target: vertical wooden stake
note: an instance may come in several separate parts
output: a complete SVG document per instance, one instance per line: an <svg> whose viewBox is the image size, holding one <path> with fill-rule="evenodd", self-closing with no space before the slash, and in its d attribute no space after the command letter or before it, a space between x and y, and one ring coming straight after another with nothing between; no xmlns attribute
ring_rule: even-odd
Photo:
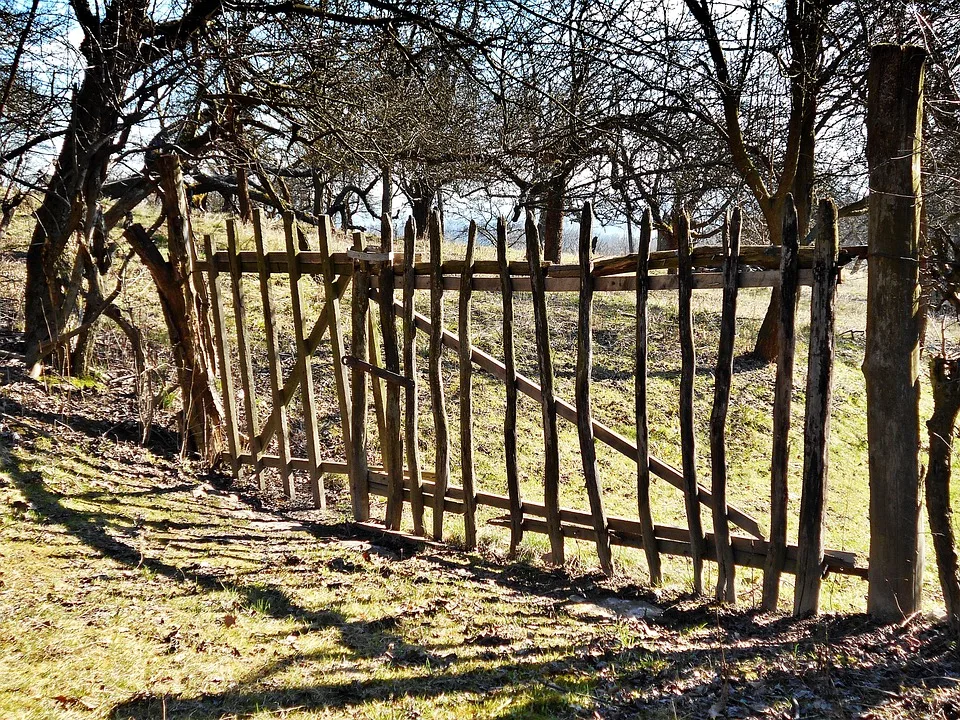
<svg viewBox="0 0 960 720"><path fill-rule="evenodd" d="M236 416L236 403L230 358L230 351L222 300L218 283L219 271L216 266L214 239L209 235L204 235L204 248L208 265L208 278L211 307L213 313L215 346L220 375L225 417L227 428L227 437L231 468L234 477L240 478L240 465L239 460L240 446L239 433Z"/></svg>
<svg viewBox="0 0 960 720"><path fill-rule="evenodd" d="M381 456L384 467L389 467L391 463L390 454L392 447L385 439L386 435L386 403L383 388L384 383L377 376L371 376L370 380L372 391L377 429L377 435L381 450ZM379 336L377 332L377 306L369 308L367 331L369 336L368 362L377 367L382 367L382 359Z"/></svg>
<svg viewBox="0 0 960 720"><path fill-rule="evenodd" d="M411 507L415 534L424 536L424 504L419 447L419 418L416 350L416 326L414 321L416 273L415 269L417 226L412 216L406 223L404 235L403 325L403 353L404 373L412 382L405 388L405 414L404 435L411 496Z"/></svg>
<svg viewBox="0 0 960 720"><path fill-rule="evenodd" d="M259 278L264 315L264 322L270 373L271 389L274 412L278 414L279 421L277 437L280 462L279 470L285 493L291 500L295 498L295 489L290 466L290 456L289 433L286 410L282 392L283 381L279 355L275 308L270 287L270 272L266 259L262 234L261 218L259 209L253 209L253 225Z"/></svg>
<svg viewBox="0 0 960 720"><path fill-rule="evenodd" d="M367 470L365 465L358 469L354 465L353 445L351 436L352 418L352 409L349 401L350 390L346 369L341 362L345 353L343 335L341 325L340 292L334 281L334 270L330 257L330 245L333 235L333 227L329 216L320 216L318 230L318 246L322 267L322 278L325 300L325 310L328 320L333 365L332 370L340 415L340 422L351 490L351 497L365 487ZM312 335L307 339L306 348L310 352ZM318 337L314 346L320 342Z"/></svg>
<svg viewBox="0 0 960 720"><path fill-rule="evenodd" d="M515 556L523 534L523 520L522 501L520 490L517 454L517 412L518 394L514 342L513 292L507 253L506 219L500 216L497 225L497 257L501 282L503 317L503 337L506 402L504 420L504 441L505 463L511 519L510 550L510 558Z"/></svg>
<svg viewBox="0 0 960 720"><path fill-rule="evenodd" d="M829 440L834 354L834 340L838 242L837 209L831 199L820 202L819 231L817 235L814 266L814 284L811 297L811 320L804 436L804 456L799 524L797 568L794 601L794 614L799 616L818 613L824 548L824 525L829 463L828 444Z"/></svg>
<svg viewBox="0 0 960 720"><path fill-rule="evenodd" d="M466 549L473 550L476 545L476 503L474 473L473 410L472 403L472 364L471 303L474 250L477 233L477 224L471 220L465 254L464 267L461 277L459 304L459 360L460 382L460 425L462 482L464 495L464 528Z"/></svg>
<svg viewBox="0 0 960 720"><path fill-rule="evenodd" d="M710 423L710 434L713 506L712 511L718 568L716 598L718 602L736 603L735 564L730 538L729 521L727 507L727 470L725 440L725 433L734 361L741 224L741 211L736 207L731 221L725 217L722 241L724 258L723 269L723 293L719 344L715 377L713 408Z"/></svg>
<svg viewBox="0 0 960 720"><path fill-rule="evenodd" d="M880 45L873 48L869 67L867 115L867 154L870 188L868 235L869 254L866 347L863 369L866 381L870 487L870 531L868 611L875 619L897 622L921 610L924 543L920 510L922 479L919 460L920 434L919 414L920 380L919 238L921 198L921 152L925 50L917 47Z"/></svg>
<svg viewBox="0 0 960 720"><path fill-rule="evenodd" d="M608 575L613 573L613 564L611 548L598 474L590 397L590 389L593 357L592 353L593 277L592 244L592 204L586 202L581 213L579 243L580 283L576 372L576 400L578 435L587 492L596 536L597 551L602 569Z"/></svg>
<svg viewBox="0 0 960 720"><path fill-rule="evenodd" d="M638 508L644 553L646 557L651 585L658 586L662 584L661 560L657 545L650 501L649 435L647 402L648 328L649 262L652 233L652 218L650 210L646 209L642 217L636 275L637 279L636 300L636 350L635 407L637 446L637 474Z"/></svg>
<svg viewBox="0 0 960 720"><path fill-rule="evenodd" d="M682 464L685 504L691 543L691 551L694 575L694 593L703 594L702 573L705 552L705 540L702 528L696 466L696 443L694 431L694 384L696 365L693 331L691 302L692 298L692 266L690 251L689 218L685 212L676 217L676 225L678 240L679 315L679 332L681 352L681 368L679 405Z"/></svg>
<svg viewBox="0 0 960 720"><path fill-rule="evenodd" d="M401 436L400 387L393 383L386 383L385 414L384 434L381 439L382 446L390 450L383 452L388 484L385 522L387 529L400 530L404 499L403 457ZM379 275L379 298L381 329L385 367L389 372L400 373L400 354L397 338L394 267L392 261L381 264ZM392 196L392 185L389 171L384 171L384 199L382 210L381 251L392 255L394 247L392 222L390 208Z"/></svg>
<svg viewBox="0 0 960 720"><path fill-rule="evenodd" d="M429 224L429 235L431 274L431 328L429 350L429 376L435 433L435 487L433 517L433 534L435 539L442 540L444 507L449 479L449 440L448 421L444 399L444 388L441 367L444 347L442 343L443 317L442 234L439 211L435 210L431 214Z"/></svg>
<svg viewBox="0 0 960 720"><path fill-rule="evenodd" d="M297 354L297 363L294 373L302 375L300 383L305 439L309 469L309 483L315 507L326 508L325 494L320 469L321 455L317 425L314 392L312 354L306 348L303 325L302 302L300 287L301 272L299 261L299 249L294 240L294 218L292 214L286 213L283 218L291 298L291 306L294 324L294 337Z"/></svg>
<svg viewBox="0 0 960 720"><path fill-rule="evenodd" d="M764 568L762 600L762 608L769 612L776 611L779 599L780 581L786 554L789 448L795 348L795 326L798 283L798 220L792 196L788 196L784 208L780 292L781 296L777 369L773 413L773 437L771 471L771 522L769 546Z"/></svg>
<svg viewBox="0 0 960 720"><path fill-rule="evenodd" d="M350 436L352 444L352 461L351 496L354 519L358 521L368 521L370 516L369 487L369 475L367 455L367 422L368 398L366 375L362 370L355 368L351 370L350 386L351 390ZM367 262L358 262L355 268L351 307L351 355L362 360L368 356L368 342L367 333L370 283ZM353 234L353 249L362 250L362 234L358 232Z"/></svg>
<svg viewBox="0 0 960 720"><path fill-rule="evenodd" d="M556 400L554 390L554 379L546 304L545 277L537 228L532 214L528 210L525 229L527 253L530 271L537 351L542 393L541 405L544 428L544 499L546 523L551 546L551 558L553 565L562 566L565 561L563 536L560 518L559 487L560 476Z"/></svg>
<svg viewBox="0 0 960 720"><path fill-rule="evenodd" d="M235 225L231 218L226 224L234 315L237 337L239 365L244 407L250 441L250 448L254 461L254 469L259 490L265 490L262 459L264 445L259 438L260 429L256 400L256 393L251 355L246 339L246 303L242 288L242 272L240 267Z"/></svg>

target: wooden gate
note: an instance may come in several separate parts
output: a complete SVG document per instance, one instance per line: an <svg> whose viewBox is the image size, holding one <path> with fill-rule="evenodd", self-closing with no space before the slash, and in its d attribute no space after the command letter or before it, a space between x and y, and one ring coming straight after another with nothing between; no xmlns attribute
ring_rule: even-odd
<svg viewBox="0 0 960 720"><path fill-rule="evenodd" d="M828 571L866 577L852 553L823 549L825 465L833 355L834 296L841 266L866 255L863 247L838 249L834 203L825 200L813 232L814 246L800 246L792 203L785 214L783 246L740 246L740 212L725 225L722 245L691 247L689 221L684 214L674 219L679 251L650 252L652 229L648 212L643 221L639 254L593 260L590 204L582 213L578 265L541 263L536 226L528 217L525 234L528 261L508 261L506 223L497 226L497 261L473 260L478 230L472 224L463 259L443 261L440 219L435 212L426 231L430 252L427 262L415 253L418 230L410 220L405 227L403 252L396 252L389 231L371 248L357 232L346 252L332 252L334 233L329 218L319 218L315 249L291 216L284 219L285 252L266 252L260 215L253 222L255 252L239 251L236 226L227 223L227 251L217 251L206 237L207 262L200 268L208 273L228 431L229 462L235 474L249 467L263 483L264 468L276 468L286 495L295 495L294 470L305 474L316 507L325 507L324 474L346 475L355 520L370 521L370 495L386 497L384 525L399 531L407 503L414 533L425 536L425 509L431 509L433 537L444 538L444 513L463 514L465 546L475 547L478 505L504 511L490 522L509 528L511 550L516 550L525 532L548 534L554 563L563 563L565 537L595 543L602 568L611 571L611 544L644 549L653 582L660 582L660 553L692 557L695 590L701 593L703 560L719 564L718 598L732 600L734 565L765 568L764 606L776 605L781 572L798 573L795 609L800 613L815 606L821 579ZM756 519L726 501L725 425L732 370L738 288L781 286L783 299L774 416L770 538L765 537ZM596 292L633 292L637 301L635 387L637 443L591 417L592 304ZM649 452L647 405L647 305L650 292L679 293L681 468L672 467ZM710 434L711 486L699 483L693 432L695 353L690 299L695 289L723 289L723 305ZM800 284L813 286L799 546L786 542L786 463L794 364L797 291ZM473 456L472 372L477 367L505 384L504 432L506 496L478 488ZM572 403L556 396L547 308L549 293L579 293L576 400ZM545 460L542 503L522 497L517 464L517 395L532 397L542 408ZM637 518L607 516L596 464L595 443L606 445L637 464ZM577 424L589 510L560 507L557 418ZM313 366L319 351L329 352L342 439L338 460L325 459L317 424ZM472 293L499 293L502 301L503 354L499 358L474 346L470 332ZM259 421L257 387L250 348L251 318L243 278L257 278L269 377L271 411ZM434 470L423 469L419 454L417 331L428 336L428 376L435 441ZM532 378L516 372L513 294L531 293L540 377ZM446 349L459 357L461 487L450 484L450 433L441 360ZM671 484L684 494L687 528L656 524L648 499L651 478ZM285 278L292 324L292 360L283 354L275 278ZM292 452L287 410L297 397L302 410L304 453ZM447 329L443 316L443 295L458 293L457 333ZM305 303L303 283L308 276L324 291L321 303ZM349 345L345 338L340 301L351 288ZM374 438L368 437L368 392L372 389L376 417ZM415 290L429 290L429 312L416 312ZM702 531L701 505L710 509L715 533ZM371 464L372 439L380 446L382 465ZM229 333L225 307L232 304L234 334ZM220 274L226 273L230 290L220 287ZM277 452L265 452L275 437Z"/></svg>

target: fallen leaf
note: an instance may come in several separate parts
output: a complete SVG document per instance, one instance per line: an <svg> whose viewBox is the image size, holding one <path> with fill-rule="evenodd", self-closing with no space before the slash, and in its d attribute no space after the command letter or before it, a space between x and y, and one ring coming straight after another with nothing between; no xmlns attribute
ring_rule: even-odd
<svg viewBox="0 0 960 720"><path fill-rule="evenodd" d="M232 614L226 614L223 618L223 623L225 627L231 627L235 625L237 621L237 616Z"/></svg>

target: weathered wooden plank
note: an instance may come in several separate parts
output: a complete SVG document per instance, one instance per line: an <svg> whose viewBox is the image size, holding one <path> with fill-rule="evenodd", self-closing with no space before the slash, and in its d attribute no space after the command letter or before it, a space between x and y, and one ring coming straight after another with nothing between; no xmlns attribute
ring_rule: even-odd
<svg viewBox="0 0 960 720"><path fill-rule="evenodd" d="M592 255L592 231L593 213L591 203L587 202L583 207L580 220L579 248L580 276L581 288L579 297L575 397L576 402L578 435L585 481L601 567L606 574L613 574L613 562L596 458L595 438L593 432L591 401L591 382L593 360L592 343L593 298Z"/></svg>
<svg viewBox="0 0 960 720"><path fill-rule="evenodd" d="M370 516L367 446L367 416L369 400L366 376L361 369L352 369L350 376L351 404L350 416L351 460L351 497L354 520L367 521ZM369 274L367 264L361 261L354 267L351 306L351 330L350 351L352 356L362 359L368 357ZM353 250L362 250L363 239L361 233L353 233Z"/></svg>
<svg viewBox="0 0 960 720"><path fill-rule="evenodd" d="M471 324L471 285L474 250L477 233L476 222L470 222L459 299L459 355L461 468L462 480L465 496L464 531L466 549L473 550L476 545L476 537L474 465L473 418L472 395L472 368L471 357L472 347Z"/></svg>
<svg viewBox="0 0 960 720"><path fill-rule="evenodd" d="M236 329L240 377L243 394L243 403L247 424L251 452L256 459L261 456L266 445L259 437L259 420L256 404L256 392L251 354L248 346L246 334L246 303L242 286L242 277L238 263L237 239L235 225L233 219L228 219L226 226L228 245L229 265L235 325ZM265 489L262 473L262 466L258 461L254 461L254 470L258 486L261 490Z"/></svg>
<svg viewBox="0 0 960 720"><path fill-rule="evenodd" d="M738 262L741 268L758 268L762 270L779 270L780 252L778 246L764 245L742 247ZM637 262L636 254L598 259L595 263L594 276L598 279L605 276L631 273ZM701 270L721 267L723 262L722 246L704 246L691 249L691 262L694 268ZM679 266L676 250L652 252L648 261L650 270L674 270ZM335 273L340 274L352 271L354 257L366 259L370 255L354 250L331 255ZM546 279L574 278L579 276L578 266L544 263ZM842 266L867 257L867 246L847 246L840 249L838 263ZM305 251L301 258L301 270L303 274L321 274L322 262L317 253ZM285 254L280 252L267 253L267 263L271 273L286 273L287 269ZM492 260L476 260L474 272L476 276L495 275L500 271L497 262ZM814 260L814 247L800 247L798 261L800 269L812 269ZM240 265L242 272L257 273L255 253L251 252L240 252ZM442 274L446 276L462 274L463 260L455 259L442 263ZM525 276L529 274L529 265L523 261L510 262L511 276ZM416 258L415 276L429 278L431 271L431 265ZM395 252L393 262L396 275L403 275L406 261ZM214 257L220 271L228 269L228 259L222 251ZM201 261L197 268L207 272L206 262Z"/></svg>
<svg viewBox="0 0 960 720"><path fill-rule="evenodd" d="M377 439L380 446L382 459L385 467L390 467L389 455L393 447L384 444L384 438L386 434L386 405L383 384L377 375L370 375L370 381L372 392L377 430ZM375 367L382 367L382 360L379 336L377 329L377 318L378 314L376 306L369 309L367 329L369 338L368 351L368 362Z"/></svg>
<svg viewBox="0 0 960 720"><path fill-rule="evenodd" d="M543 267L541 263L541 250L536 223L531 212L527 211L525 228L526 248L529 262L537 354L540 379L542 416L544 432L544 467L543 471L544 503L547 510L546 520L551 547L551 563L560 566L564 565L564 539L560 528L559 507L559 487L560 473L556 399L554 391L554 374L547 313Z"/></svg>
<svg viewBox="0 0 960 720"><path fill-rule="evenodd" d="M232 472L235 477L239 478L240 465L238 459L240 448L239 430L236 415L236 400L232 372L229 342L222 299L219 286L219 271L213 263L208 263L208 279L210 303L214 324L214 341L220 375L220 379L226 425L226 434ZM205 254L207 258L212 257L215 251L213 238L207 233L203 238Z"/></svg>
<svg viewBox="0 0 960 720"><path fill-rule="evenodd" d="M425 532L423 519L424 511L424 502L421 486L422 479L419 446L419 421L417 367L416 362L416 326L414 321L415 303L414 271L417 230L415 221L411 216L405 225L404 238L404 256L406 260L402 299L403 337L403 356L404 372L410 383L405 389L405 417L404 432L411 501L411 508L415 534L422 536Z"/></svg>
<svg viewBox="0 0 960 720"><path fill-rule="evenodd" d="M355 469L352 465L354 457L351 433L352 423L352 408L350 402L351 391L346 371L342 364L342 360L345 355L343 333L341 323L340 298L344 291L335 284L332 264L329 260L333 228L331 220L328 216L321 216L318 220L318 250L321 257L328 260L321 275L324 290L325 302L320 319L329 318L327 325L330 331L330 343L333 365L331 369L334 379L335 392L340 413L340 424L346 460L351 467L350 476L351 497L356 489L362 494L362 486L365 481L365 465ZM311 340L317 332L316 327L311 335L305 342L305 350L312 354L319 344L319 339L311 350Z"/></svg>
<svg viewBox="0 0 960 720"><path fill-rule="evenodd" d="M517 417L518 392L514 340L514 327L513 294L510 265L507 260L506 220L500 215L497 225L497 258L502 301L504 363L498 367L502 368L502 375L498 375L504 382L506 399L504 419L504 437L505 469L510 503L509 508L511 517L510 556L514 557L522 538L522 513L517 452L518 448ZM475 361L480 351L473 347L470 360ZM487 363L486 369L490 370L491 364Z"/></svg>
<svg viewBox="0 0 960 720"><path fill-rule="evenodd" d="M279 469L285 494L292 500L295 496L295 489L291 469L289 465L290 451L286 406L282 394L282 369L280 364L279 347L276 323L276 313L270 286L270 273L264 260L260 268L259 280L264 316L264 327L265 331L273 407L273 411L278 417L278 427L277 438L281 465ZM258 260L265 259L260 210L254 208L253 217L253 224L255 244Z"/></svg>
<svg viewBox="0 0 960 720"><path fill-rule="evenodd" d="M443 238L439 211L435 210L430 215L428 232L429 238L430 259L434 269L431 279L430 296L430 335L428 372L431 395L431 402L435 431L435 468L438 493L433 510L433 534L435 539L443 540L443 518L444 508L442 499L449 480L449 433L442 374L443 342L443 290L441 272Z"/></svg>
<svg viewBox="0 0 960 720"><path fill-rule="evenodd" d="M837 210L833 201L824 199L820 204L819 231L816 241L817 254L814 269L816 279L811 298L811 316L804 433L804 455L798 541L799 551L794 599L794 614L799 616L819 612L819 605L824 545L825 508L828 484L830 416L833 375L837 269L836 265L838 244Z"/></svg>
<svg viewBox="0 0 960 720"><path fill-rule="evenodd" d="M294 328L294 338L297 355L295 372L301 376L300 383L306 451L309 463L308 478L315 507L326 508L325 493L319 463L321 458L314 397L312 355L306 348L303 325L302 302L300 283L301 277L297 260L299 249L294 237L294 216L288 213L284 215L284 231L289 271L288 275L291 294L291 305ZM280 395L282 402L282 389Z"/></svg>
<svg viewBox="0 0 960 720"><path fill-rule="evenodd" d="M651 585L658 586L662 584L661 562L655 539L650 497L649 432L647 400L648 366L648 334L649 260L652 231L652 213L647 209L642 216L636 267L636 357L635 380L635 408L637 447L637 489L638 511Z"/></svg>
<svg viewBox="0 0 960 720"><path fill-rule="evenodd" d="M678 273L679 285L679 334L681 354L681 370L679 394L679 408L684 499L691 542L691 553L694 577L693 581L694 593L703 594L702 571L705 551L698 493L696 461L696 442L694 430L694 384L696 365L691 305L692 295L692 266L690 262L690 241L689 218L684 211L676 217L675 226L677 232L679 265Z"/></svg>
<svg viewBox="0 0 960 720"><path fill-rule="evenodd" d="M710 423L711 471L711 484L714 500L712 511L718 572L715 596L718 602L736 603L735 567L733 549L730 543L729 521L727 511L727 471L725 435L733 370L736 329L738 260L741 231L741 210L736 208L731 219L724 218L723 246L729 251L724 261L723 273L726 281L723 293L720 328L720 335L714 384L714 397Z"/></svg>
<svg viewBox="0 0 960 720"><path fill-rule="evenodd" d="M383 176L383 193L381 233L381 253L388 256L392 262L381 264L379 275L380 284L379 301L381 328L385 370L396 374L400 374L400 353L397 337L396 310L394 292L394 270L392 263L394 244L391 210L393 186L389 170L385 170ZM400 530L403 507L403 461L400 398L400 385L388 382L385 387L384 434L381 438L381 446L390 449L384 452L384 464L387 469L389 489L385 517L385 524L389 530Z"/></svg>
<svg viewBox="0 0 960 720"><path fill-rule="evenodd" d="M775 384L773 414L773 436L771 462L771 519L769 553L764 569L762 608L770 613L777 609L780 589L780 578L785 556L787 524L789 452L795 348L796 344L795 329L797 298L797 254L799 241L796 209L791 195L784 207L781 271L782 275L777 368Z"/></svg>

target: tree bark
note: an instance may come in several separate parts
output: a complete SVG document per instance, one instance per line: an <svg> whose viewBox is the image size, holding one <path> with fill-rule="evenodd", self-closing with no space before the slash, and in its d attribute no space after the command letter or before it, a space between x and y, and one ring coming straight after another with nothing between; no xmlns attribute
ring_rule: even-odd
<svg viewBox="0 0 960 720"><path fill-rule="evenodd" d="M873 49L868 76L867 155L870 176L868 299L865 360L862 368L866 379L870 488L870 554L868 611L875 619L897 622L913 614L921 608L923 545L920 510L919 425L919 263L920 157L924 52L921 48L880 45Z"/></svg>
<svg viewBox="0 0 960 720"><path fill-rule="evenodd" d="M934 412L927 424L929 435L929 458L926 488L926 498L929 522L936 554L939 577L950 627L954 635L960 636L960 568L953 525L953 514L950 501L951 463L957 416L960 411L960 360L937 357L931 363L931 380L934 403Z"/></svg>

